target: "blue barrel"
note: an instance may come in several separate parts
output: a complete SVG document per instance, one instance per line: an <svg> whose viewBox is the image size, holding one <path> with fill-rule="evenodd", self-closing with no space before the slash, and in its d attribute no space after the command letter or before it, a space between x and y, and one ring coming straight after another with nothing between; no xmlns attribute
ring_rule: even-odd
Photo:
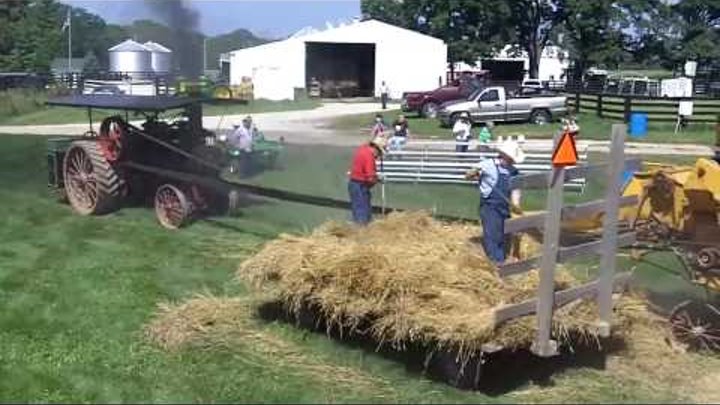
<svg viewBox="0 0 720 405"><path fill-rule="evenodd" d="M630 136L635 138L639 137L643 137L647 134L648 126L648 117L647 113L641 112L636 112L630 114Z"/></svg>

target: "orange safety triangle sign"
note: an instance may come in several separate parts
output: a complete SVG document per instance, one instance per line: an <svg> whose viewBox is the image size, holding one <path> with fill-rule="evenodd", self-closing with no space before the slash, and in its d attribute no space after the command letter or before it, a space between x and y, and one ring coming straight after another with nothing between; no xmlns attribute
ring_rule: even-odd
<svg viewBox="0 0 720 405"><path fill-rule="evenodd" d="M578 158L575 141L572 135L568 132L564 132L553 153L552 158L552 162L553 166L557 167L572 166L577 164Z"/></svg>

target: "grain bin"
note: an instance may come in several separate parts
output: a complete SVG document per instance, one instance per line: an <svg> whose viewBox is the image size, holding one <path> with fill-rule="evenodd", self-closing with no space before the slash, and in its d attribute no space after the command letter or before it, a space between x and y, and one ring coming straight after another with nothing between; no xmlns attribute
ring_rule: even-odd
<svg viewBox="0 0 720 405"><path fill-rule="evenodd" d="M153 72L162 74L169 73L172 69L172 51L159 43L149 41L143 44L151 53L151 66Z"/></svg>
<svg viewBox="0 0 720 405"><path fill-rule="evenodd" d="M151 51L143 45L129 39L109 49L109 67L111 72L120 72L129 74L131 77L138 78L152 72L152 58Z"/></svg>

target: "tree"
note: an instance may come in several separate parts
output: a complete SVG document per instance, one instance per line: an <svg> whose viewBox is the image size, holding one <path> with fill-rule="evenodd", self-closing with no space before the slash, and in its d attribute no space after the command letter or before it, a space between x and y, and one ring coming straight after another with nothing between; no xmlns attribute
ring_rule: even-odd
<svg viewBox="0 0 720 405"><path fill-rule="evenodd" d="M62 47L61 28L64 18L61 14L61 6L53 0L41 0L13 2L10 7L5 9L6 13L11 16L7 20L7 29L8 39L0 57L0 69L7 70L32 71L37 72L48 72L53 58L57 56ZM18 3L22 6L19 12L14 7Z"/></svg>
<svg viewBox="0 0 720 405"><path fill-rule="evenodd" d="M678 34L672 48L671 53L675 61L679 62L686 59L692 59L702 63L709 63L720 58L720 49L717 45L720 41L720 0L681 0L670 7L677 20Z"/></svg>
<svg viewBox="0 0 720 405"><path fill-rule="evenodd" d="M615 23L623 33L623 47L626 53L630 55L634 63L645 66L661 66L670 68L673 64L670 54L671 44L675 42L678 34L676 19L672 15L670 5L665 0L622 0L616 3Z"/></svg>
<svg viewBox="0 0 720 405"><path fill-rule="evenodd" d="M209 38L207 42L207 64L210 69L215 68L218 64L220 54L223 53L239 49L259 45L268 42L267 40L257 37L251 32L245 29L238 29L228 33Z"/></svg>
<svg viewBox="0 0 720 405"><path fill-rule="evenodd" d="M566 0L566 15L563 30L564 43L568 48L575 63L575 79L579 79L585 71L592 64L605 64L610 65L618 63L623 54L622 37L619 26L616 22L620 14L614 0Z"/></svg>
<svg viewBox="0 0 720 405"><path fill-rule="evenodd" d="M555 27L562 22L565 16L565 0L509 0L511 4L511 24L515 27L518 44L527 54L529 61L529 77L538 78L539 62L543 51Z"/></svg>
<svg viewBox="0 0 720 405"><path fill-rule="evenodd" d="M406 1L390 0L361 0L361 12L364 18L368 19L370 18L379 20L390 24L412 29L415 27L415 21L412 21L415 13L411 12L413 7L419 8L423 6L422 2L415 0Z"/></svg>
<svg viewBox="0 0 720 405"><path fill-rule="evenodd" d="M448 61L451 65L456 62L475 64L480 57L489 55L503 46L510 39L512 32L508 25L510 9L506 0L450 0L444 1L422 0L389 1L385 0L362 0L361 6L364 17L375 19L421 32L444 40L448 45Z"/></svg>
<svg viewBox="0 0 720 405"><path fill-rule="evenodd" d="M71 13L73 45L72 50L72 57L80 57L89 53L97 55L106 55L109 44L105 34L105 22L98 16L87 12L83 9L73 8L52 0L14 0L0 2L0 69L47 72L53 59L57 57L67 57L67 34L61 30L69 9Z"/></svg>

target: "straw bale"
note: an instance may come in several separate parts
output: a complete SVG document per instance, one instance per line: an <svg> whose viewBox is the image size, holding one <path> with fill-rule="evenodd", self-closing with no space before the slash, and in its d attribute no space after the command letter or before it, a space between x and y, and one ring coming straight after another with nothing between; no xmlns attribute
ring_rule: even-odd
<svg viewBox="0 0 720 405"><path fill-rule="evenodd" d="M444 347L454 347L468 354L476 353L484 343L499 343L509 347L528 347L534 336L534 317L524 317L498 326L494 325L494 311L500 306L523 301L535 296L539 278L536 270L503 281L480 247L470 241L481 232L477 226L462 224L448 224L435 220L425 212L393 213L364 227L335 222L326 223L305 236L282 235L239 266L238 277L263 291L268 297L279 301L289 310L298 314L309 307L321 314L329 328L337 327L343 332L370 332L377 341L401 349L405 343L418 342ZM571 329L594 340L595 305L580 302L557 311L555 326L556 335L567 336ZM556 275L556 289L562 289L579 284L568 272L560 268ZM527 237L520 242L523 257L535 256L539 251L539 244ZM355 330L369 322L369 330ZM629 303L621 301L620 311Z"/></svg>

